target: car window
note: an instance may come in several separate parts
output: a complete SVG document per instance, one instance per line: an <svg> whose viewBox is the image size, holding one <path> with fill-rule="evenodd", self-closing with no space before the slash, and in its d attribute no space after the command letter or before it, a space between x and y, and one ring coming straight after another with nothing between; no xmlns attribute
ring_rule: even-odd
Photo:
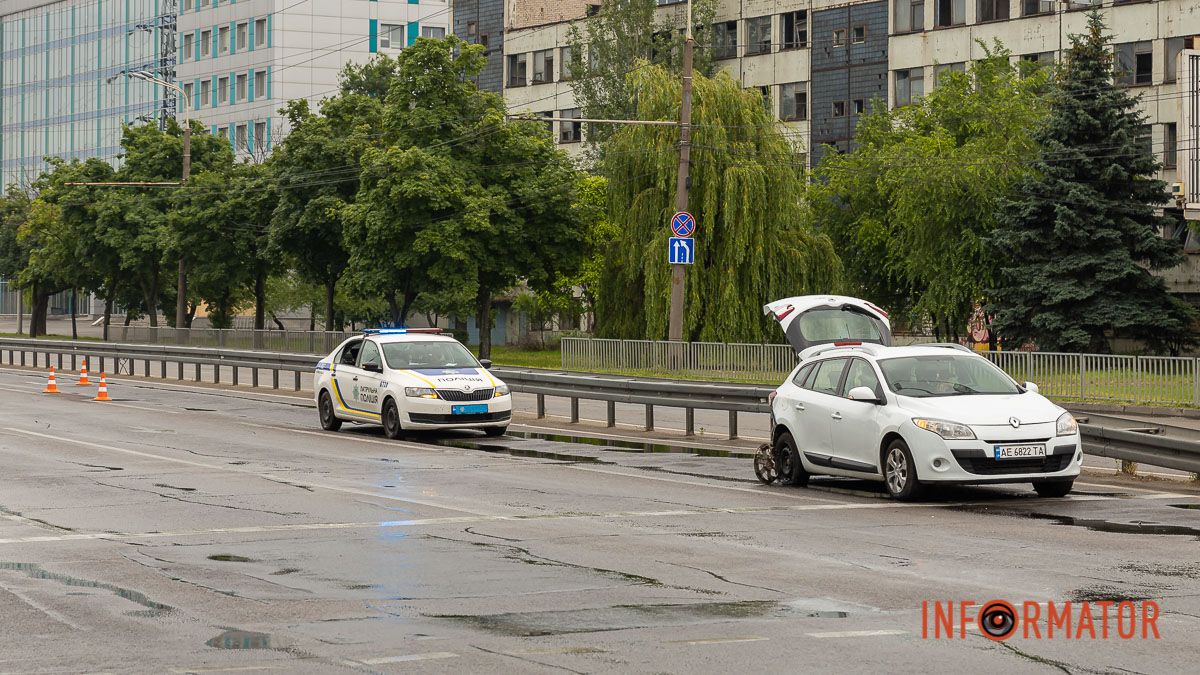
<svg viewBox="0 0 1200 675"><path fill-rule="evenodd" d="M844 308L840 309L816 309L807 311L795 320L802 337L809 344L842 340L857 340L880 343L884 343L883 332L883 324L877 319L859 310Z"/></svg>
<svg viewBox="0 0 1200 675"><path fill-rule="evenodd" d="M792 380L793 384L798 387L803 387L803 384L814 368L814 364L809 364L799 369L799 370Z"/></svg>
<svg viewBox="0 0 1200 675"><path fill-rule="evenodd" d="M352 366L356 366L358 358L362 345L362 340L356 340L344 346L338 360L338 365Z"/></svg>
<svg viewBox="0 0 1200 675"><path fill-rule="evenodd" d="M870 363L863 359L853 359L847 372L846 380L843 389L843 395L849 394L847 393L857 387L867 387L877 394L881 394L879 380L874 371Z"/></svg>
<svg viewBox="0 0 1200 675"><path fill-rule="evenodd" d="M839 387L843 372L846 368L848 359L840 358L822 361L818 365L817 372L809 388L818 392L834 395L838 395Z"/></svg>
<svg viewBox="0 0 1200 675"><path fill-rule="evenodd" d="M372 364L376 366L381 366L381 361L379 347L373 342L368 340L363 342L359 360L359 367L363 367L368 364Z"/></svg>

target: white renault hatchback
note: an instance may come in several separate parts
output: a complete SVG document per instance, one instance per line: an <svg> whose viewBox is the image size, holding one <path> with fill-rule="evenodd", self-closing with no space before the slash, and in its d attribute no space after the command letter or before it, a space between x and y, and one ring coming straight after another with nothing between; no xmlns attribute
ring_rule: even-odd
<svg viewBox="0 0 1200 675"><path fill-rule="evenodd" d="M508 386L488 373L489 363L479 361L457 340L434 329L373 329L345 341L317 364L314 390L322 428L335 432L346 421L382 424L388 438L398 438L406 430L465 428L479 429L492 436L503 435L511 419L512 401Z"/></svg>
<svg viewBox="0 0 1200 675"><path fill-rule="evenodd" d="M926 485L937 484L1031 483L1041 497L1061 497L1069 493L1082 463L1081 438L1073 415L1038 394L1033 383L1019 384L985 358L960 345L893 346L886 312L862 300L839 296L804 296L770 303L763 311L777 319L801 360L786 382L771 394L773 465L783 484L804 485L813 473L884 481L891 496L901 499L915 499Z"/></svg>

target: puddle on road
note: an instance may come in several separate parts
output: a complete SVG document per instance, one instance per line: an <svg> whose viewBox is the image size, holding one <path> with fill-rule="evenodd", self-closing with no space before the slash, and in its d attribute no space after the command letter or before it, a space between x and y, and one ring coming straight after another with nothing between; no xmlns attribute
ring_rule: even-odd
<svg viewBox="0 0 1200 675"><path fill-rule="evenodd" d="M232 629L225 631L219 635L208 640L205 644L210 647L233 650L280 649L271 643L272 635L264 633Z"/></svg>
<svg viewBox="0 0 1200 675"><path fill-rule="evenodd" d="M260 562L257 560L242 556L231 554L213 554L206 557L210 560L222 562L234 562L245 563Z"/></svg>
<svg viewBox="0 0 1200 675"><path fill-rule="evenodd" d="M737 619L804 618L837 619L849 617L849 612L806 609L795 604L772 601L739 601L678 604L621 605L590 609L483 615L426 615L430 617L460 622L486 632L513 637L529 637L622 630L660 626L681 625Z"/></svg>
<svg viewBox="0 0 1200 675"><path fill-rule="evenodd" d="M1173 504L1167 505L1174 508L1185 509L1189 509L1200 510L1200 503L1195 503L1191 504Z"/></svg>
<svg viewBox="0 0 1200 675"><path fill-rule="evenodd" d="M566 462L578 463L613 464L591 456L539 451L521 448L514 448L493 443L482 442L466 439L430 438L428 442L441 446L508 454L519 457L547 459Z"/></svg>
<svg viewBox="0 0 1200 675"><path fill-rule="evenodd" d="M1141 521L1119 522L1093 518L1081 518L1072 516L1037 512L1030 512L984 506L958 505L953 508L958 511L966 511L984 514L1051 521L1057 524L1085 528L1092 531L1125 534L1181 536L1190 536L1200 538L1200 528L1181 525L1164 524L1151 521Z"/></svg>
<svg viewBox="0 0 1200 675"><path fill-rule="evenodd" d="M40 565L32 563L0 562L0 570L19 571L34 579L51 580L71 587L92 588L107 590L119 597L128 600L151 610L147 615L154 616L173 611L173 607L153 601L143 593L103 582L84 579L64 574L44 570Z"/></svg>

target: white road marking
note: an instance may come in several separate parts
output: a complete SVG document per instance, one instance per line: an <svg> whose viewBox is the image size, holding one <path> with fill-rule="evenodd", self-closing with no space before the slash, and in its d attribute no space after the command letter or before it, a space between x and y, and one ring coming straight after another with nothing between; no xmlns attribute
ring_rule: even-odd
<svg viewBox="0 0 1200 675"><path fill-rule="evenodd" d="M107 406L126 408L150 412L157 414L168 414L175 415L180 414L180 411L159 407L160 408L133 405L125 403L121 403L113 401L105 402L96 401L88 399L88 402L99 403L103 403Z"/></svg>
<svg viewBox="0 0 1200 675"><path fill-rule="evenodd" d="M260 666L250 666L215 668L171 668L168 672L180 674L205 673L236 672L241 672L282 669L285 666L279 665L264 665Z"/></svg>
<svg viewBox="0 0 1200 675"><path fill-rule="evenodd" d="M694 640L674 641L670 641L666 644L706 645L752 642L763 641L768 641L770 638L758 636L748 636L744 637L732 637Z"/></svg>
<svg viewBox="0 0 1200 675"><path fill-rule="evenodd" d="M458 657L458 654L449 652L432 652L426 653L368 659L367 658L358 662L368 665L379 665L439 659L453 658Z"/></svg>
<svg viewBox="0 0 1200 675"><path fill-rule="evenodd" d="M844 631L836 632L806 633L807 636L820 639L831 638L845 638L886 636L907 635L908 631L898 630L865 630L863 631Z"/></svg>
<svg viewBox="0 0 1200 675"><path fill-rule="evenodd" d="M552 647L548 648L535 648L519 650L506 651L505 654L514 656L529 655L580 654L589 654L606 653L606 650L593 647Z"/></svg>
<svg viewBox="0 0 1200 675"><path fill-rule="evenodd" d="M102 451L113 452L212 470L246 475L276 482L294 483L295 481L278 475L230 466L170 457L129 449L94 443L77 439L6 427L5 430L17 434L65 443L69 443ZM460 507L406 497L378 493L360 489L326 484L305 479L303 484L331 491L370 497L391 501L414 504L480 516L489 515L480 512Z"/></svg>

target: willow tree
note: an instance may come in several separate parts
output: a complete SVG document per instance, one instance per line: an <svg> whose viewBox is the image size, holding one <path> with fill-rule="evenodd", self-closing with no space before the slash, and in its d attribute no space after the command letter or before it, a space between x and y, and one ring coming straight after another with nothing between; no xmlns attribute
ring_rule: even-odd
<svg viewBox="0 0 1200 675"><path fill-rule="evenodd" d="M832 291L839 283L842 268L829 238L802 225L801 200L804 190L804 156L789 140L757 91L746 90L723 71L712 78L697 75L694 82L690 209L697 219L695 264L687 269L685 340L759 342L780 337L761 313L764 303L790 295ZM631 125L616 131L606 145L601 169L609 179L610 220L621 231L608 250L597 306L597 330L602 337L665 339L668 327L670 267L668 263L669 220L674 211L680 130L674 126ZM678 78L659 65L635 69L628 77L636 96L638 120L672 120L680 117L681 86Z"/></svg>

